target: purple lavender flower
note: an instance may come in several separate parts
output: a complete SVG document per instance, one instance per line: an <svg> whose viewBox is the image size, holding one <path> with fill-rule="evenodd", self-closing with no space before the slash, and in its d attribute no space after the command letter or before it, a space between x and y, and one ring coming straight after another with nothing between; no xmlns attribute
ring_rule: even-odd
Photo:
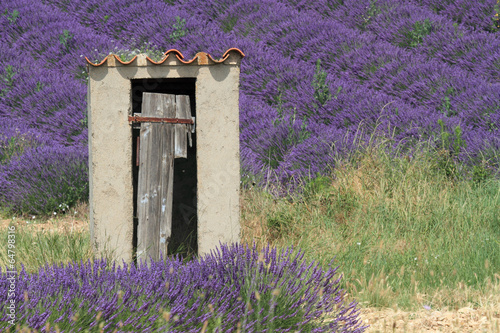
<svg viewBox="0 0 500 333"><path fill-rule="evenodd" d="M110 53L130 53L137 49L166 50L177 47L187 58L202 50L218 58L230 47L242 48L246 55L242 63L240 94L241 153L243 170L257 179L287 186L332 168L333 158L356 148L357 144L368 140L375 127L381 136L396 135L395 140L409 143L422 140L439 143L441 129L437 121L443 118L449 132L460 125L465 143L455 158L469 165L485 158L495 171L499 169L498 152L500 129L500 36L493 26L496 0L464 1L417 0L412 2L383 0L305 1L290 0L277 2L268 0L206 1L200 6L193 2L148 0L135 5L124 0L50 1L6 0L0 4L1 43L0 48L0 163L8 169L14 161L8 147L26 132L40 146L70 147L85 154L87 137L86 108L86 71L83 55L98 61ZM315 64L319 58L325 76L322 91L328 91L332 97L320 107L315 99ZM0 185L10 182L14 181L0 177ZM22 129L19 135L12 128Z"/></svg>
<svg viewBox="0 0 500 333"><path fill-rule="evenodd" d="M16 286L17 322L35 329L41 329L47 322L67 332L89 327L95 327L102 323L106 329L155 331L183 332L199 331L206 321L221 331L232 331L239 326L247 332L285 332L298 330L305 332L361 332L365 330L358 317L359 311L356 303L343 304L343 292L339 287L340 279L331 265L325 270L313 262L309 263L304 260L304 253L290 248L282 252L270 247L260 250L235 244L221 246L209 255L184 263L181 258L168 257L156 262L117 265L103 260L41 267L38 272L28 273L23 268L16 276ZM5 307L8 287L7 273L2 272L0 279L0 307ZM167 323L161 319L163 311L168 311L170 319ZM6 314L2 309L3 318L0 325L7 325Z"/></svg>

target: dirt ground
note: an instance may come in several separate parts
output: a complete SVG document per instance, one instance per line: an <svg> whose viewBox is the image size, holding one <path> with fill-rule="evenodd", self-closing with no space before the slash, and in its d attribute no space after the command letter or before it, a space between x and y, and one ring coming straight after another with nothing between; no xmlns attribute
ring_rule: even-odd
<svg viewBox="0 0 500 333"><path fill-rule="evenodd" d="M365 325L370 325L367 332L371 333L382 332L474 332L500 333L500 303L495 307L473 309L469 308L462 308L456 311L422 309L417 311L404 311L391 309L361 308L360 317ZM29 228L33 230L53 232L57 231L62 232L83 231L88 230L88 216L84 210L62 216L55 216L47 220L40 220L35 217L18 217L14 219L0 219L0 228L4 228L12 223L19 228Z"/></svg>
<svg viewBox="0 0 500 333"><path fill-rule="evenodd" d="M26 228L30 228L31 230L42 231L57 232L72 231L81 231L88 230L88 222L84 221L77 220L71 221L67 221L63 222L59 220L53 220L41 222L39 221L31 221L28 219L23 219L21 220L0 220L0 228L5 228L12 224L19 228L21 227Z"/></svg>
<svg viewBox="0 0 500 333"><path fill-rule="evenodd" d="M414 312L406 312L398 310L388 309L375 309L369 308L361 310L361 317L364 323L370 325L368 332L463 332L493 332L500 333L500 305L496 308L484 308L482 309L462 308L456 311L437 311L424 309Z"/></svg>
<svg viewBox="0 0 500 333"><path fill-rule="evenodd" d="M64 212L55 213L50 216L43 216L43 217L31 215L11 217L13 218L0 217L0 230L12 224L19 228L29 227L33 230L54 232L55 231L84 231L89 229L89 208L87 204L80 204Z"/></svg>

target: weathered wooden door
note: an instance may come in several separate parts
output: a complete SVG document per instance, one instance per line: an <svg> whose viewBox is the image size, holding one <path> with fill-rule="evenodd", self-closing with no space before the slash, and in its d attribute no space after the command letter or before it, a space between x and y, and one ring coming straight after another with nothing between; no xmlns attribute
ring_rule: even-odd
<svg viewBox="0 0 500 333"><path fill-rule="evenodd" d="M161 254L166 255L172 228L173 170L174 158L181 157L187 158L187 135L190 139L192 120L189 99L188 95L177 95L153 93L143 93L142 112L140 117L135 117L141 124L140 130L138 183L137 200L138 227L137 234L137 258L158 260Z"/></svg>

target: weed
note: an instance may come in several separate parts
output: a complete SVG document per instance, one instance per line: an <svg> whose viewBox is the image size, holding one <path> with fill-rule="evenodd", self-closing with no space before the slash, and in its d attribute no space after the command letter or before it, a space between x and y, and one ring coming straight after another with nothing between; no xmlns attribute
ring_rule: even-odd
<svg viewBox="0 0 500 333"><path fill-rule="evenodd" d="M312 85L314 89L314 100L316 101L315 106L316 110L320 107L325 105L332 97L329 87L326 80L327 78L327 74L321 67L321 61L319 58L316 63L316 66L313 80Z"/></svg>
<svg viewBox="0 0 500 333"><path fill-rule="evenodd" d="M451 88L448 88L443 99L442 100L441 112L447 116L450 117L458 115L457 111L452 109L452 107L450 97L453 93L454 89L450 87Z"/></svg>
<svg viewBox="0 0 500 333"><path fill-rule="evenodd" d="M497 2L494 7L494 10L495 14L493 18L493 25L495 30L500 30L500 1L497 0Z"/></svg>
<svg viewBox="0 0 500 333"><path fill-rule="evenodd" d="M460 125L457 125L452 132L448 132L442 119L438 119L438 123L440 127L439 140L439 150L435 156L436 158L437 169L443 171L446 176L452 178L459 177L456 158L462 150L464 148L466 148L466 144L462 137L462 131Z"/></svg>
<svg viewBox="0 0 500 333"><path fill-rule="evenodd" d="M227 33L233 30L234 27L238 21L238 16L234 15L229 15L228 17L221 22L222 27L223 31Z"/></svg>
<svg viewBox="0 0 500 333"><path fill-rule="evenodd" d="M473 165L472 170L472 174L471 179L476 183L480 183L492 178L493 176L491 171L491 167L488 166L486 161L484 160L479 164Z"/></svg>
<svg viewBox="0 0 500 333"><path fill-rule="evenodd" d="M176 23L173 24L174 31L169 35L169 37L173 43L177 42L180 39L186 35L185 24L186 26L186 20L182 19L178 16L176 16Z"/></svg>
<svg viewBox="0 0 500 333"><path fill-rule="evenodd" d="M18 10L13 10L13 11L9 13L8 10L5 10L4 14L1 16L6 16L10 24L14 24L17 20L19 18L20 14Z"/></svg>
<svg viewBox="0 0 500 333"><path fill-rule="evenodd" d="M11 65L7 65L4 70L4 74L0 76L0 79L5 82L6 88L0 90L0 97L1 97L5 96L8 91L10 90L13 85L14 81L13 79L16 73L15 74L14 67Z"/></svg>
<svg viewBox="0 0 500 333"><path fill-rule="evenodd" d="M64 29L62 34L59 35L59 41L65 51L68 52L70 47L71 42L74 36L69 30L65 29Z"/></svg>
<svg viewBox="0 0 500 333"><path fill-rule="evenodd" d="M127 49L123 50L117 50L116 48L114 52L109 52L109 54L115 54L119 57L121 61L128 62L132 60L136 56L140 54L145 54L154 61L158 62L164 59L165 55L163 51L158 48L158 47L147 42L146 42L139 47L131 50ZM86 78L88 75L83 76Z"/></svg>
<svg viewBox="0 0 500 333"><path fill-rule="evenodd" d="M3 140L0 136L0 165L9 163L12 159L20 156L28 149L36 147L37 143L35 139L29 135L25 134L19 134Z"/></svg>
<svg viewBox="0 0 500 333"><path fill-rule="evenodd" d="M373 18L382 12L380 10L377 6L377 0L370 0L369 5L367 8L367 12L366 16L363 16L363 21L361 27L362 30L365 30Z"/></svg>
<svg viewBox="0 0 500 333"><path fill-rule="evenodd" d="M408 48L412 48L416 47L422 43L424 38L428 35L433 31L432 23L428 18L423 21L416 21L413 25L411 29L403 32L403 37L402 35L403 40L397 44L401 47Z"/></svg>

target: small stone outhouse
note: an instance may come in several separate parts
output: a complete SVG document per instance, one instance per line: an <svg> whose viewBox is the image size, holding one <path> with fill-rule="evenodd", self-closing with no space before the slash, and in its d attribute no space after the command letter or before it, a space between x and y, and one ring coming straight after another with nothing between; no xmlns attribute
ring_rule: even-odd
<svg viewBox="0 0 500 333"><path fill-rule="evenodd" d="M218 61L202 51L189 61L177 50L169 50L161 61L155 62L143 53L124 63L117 55L109 55L100 64L89 62L88 102L90 203L90 229L93 246L97 251L128 262L137 259L154 258L188 249L199 254L207 253L222 243L239 241L240 234L239 215L239 192L240 176L239 153L239 79L241 59L244 55L239 49L229 49Z"/></svg>

